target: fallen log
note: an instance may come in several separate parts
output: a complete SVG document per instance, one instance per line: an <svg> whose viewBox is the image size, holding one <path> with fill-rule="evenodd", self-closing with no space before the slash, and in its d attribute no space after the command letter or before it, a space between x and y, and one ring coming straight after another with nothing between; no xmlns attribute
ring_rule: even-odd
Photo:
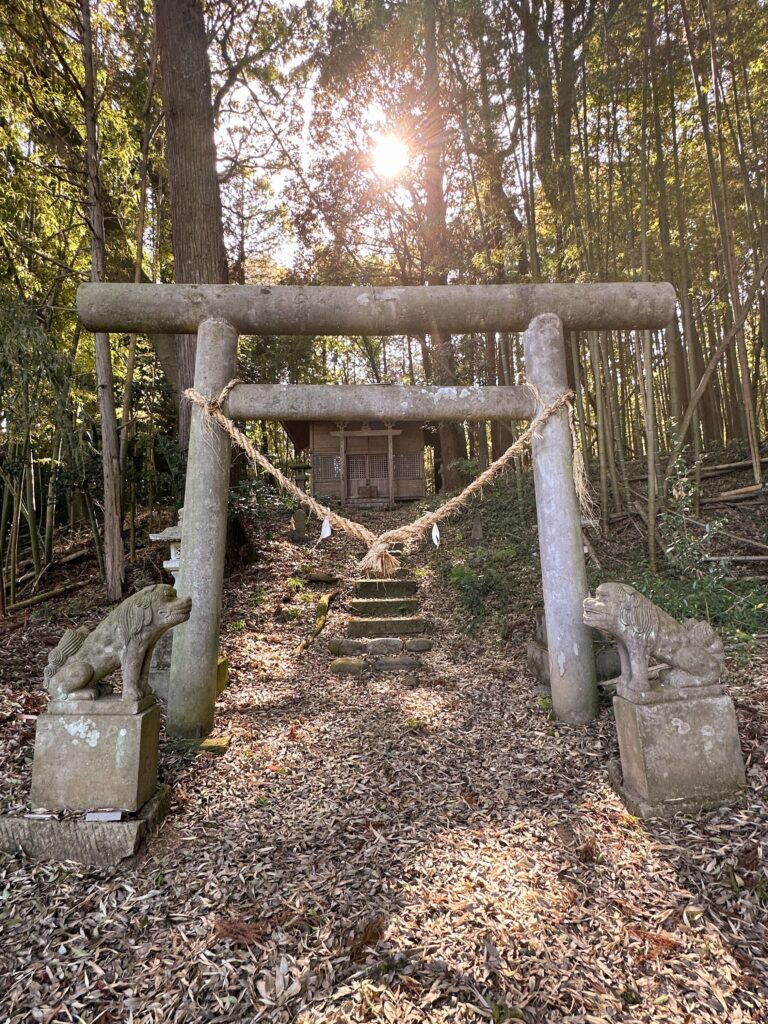
<svg viewBox="0 0 768 1024"><path fill-rule="evenodd" d="M92 550L90 546L70 553L60 558L55 558L44 566L37 578L34 571L24 572L26 573L17 579L17 587L34 578L36 587L41 576L51 568L67 564L79 559L85 556Z"/></svg>
<svg viewBox="0 0 768 1024"><path fill-rule="evenodd" d="M716 533L745 545L768 553L768 545L762 543L747 537L719 528ZM684 520L706 530L709 524L704 523L691 517L683 516Z"/></svg>
<svg viewBox="0 0 768 1024"><path fill-rule="evenodd" d="M704 561L711 562L725 561L742 562L753 562L768 561L768 555L722 555L716 556L710 555L704 557Z"/></svg>
<svg viewBox="0 0 768 1024"><path fill-rule="evenodd" d="M745 494L736 495L729 497L723 497L722 495L712 496L700 499L700 505L719 505L717 504L727 505L734 504L746 501L757 501L764 500L764 496L768 493L763 488L763 490Z"/></svg>
<svg viewBox="0 0 768 1024"><path fill-rule="evenodd" d="M708 478L720 475L723 475L753 466L752 460L740 460L732 463L722 463L714 465L702 464L700 468L700 479ZM631 476L627 479L631 483L636 482L647 483L647 475L639 475L637 476ZM768 464L768 456L760 460L761 464ZM688 466L689 471L693 472L695 468L694 466ZM662 464L662 468L666 467L666 459Z"/></svg>
<svg viewBox="0 0 768 1024"><path fill-rule="evenodd" d="M12 614L18 611L37 605L64 595L73 591L84 587L91 583L93 579L89 578L87 579L74 582L54 589L45 593L36 595L6 607L6 614Z"/></svg>
<svg viewBox="0 0 768 1024"><path fill-rule="evenodd" d="M751 485L726 491L720 493L719 497L724 499L729 498L734 498L742 496L746 496L758 493L764 490L763 484L754 484Z"/></svg>

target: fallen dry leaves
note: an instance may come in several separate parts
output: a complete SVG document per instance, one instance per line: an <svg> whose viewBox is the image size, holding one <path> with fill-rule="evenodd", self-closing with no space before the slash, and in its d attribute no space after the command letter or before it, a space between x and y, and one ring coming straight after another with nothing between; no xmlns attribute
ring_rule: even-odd
<svg viewBox="0 0 768 1024"><path fill-rule="evenodd" d="M0 856L0 1018L3 1022L197 1024L202 1021L319 1024L371 1021L424 1024L522 1020L534 1024L713 1024L765 1024L768 974L765 787L768 761L768 682L764 662L752 662L750 687L734 689L748 758L749 802L691 820L642 823L629 816L607 785L605 765L616 749L610 713L584 730L553 723L540 707L516 642L464 632L450 592L430 570L427 549L410 563L426 565L421 594L437 640L418 679L331 677L325 637L342 633L348 590L342 591L323 633L303 655L298 646L311 632L319 586L287 590L285 581L307 566L350 574L352 547L336 534L322 548L295 548L275 530L258 564L228 579L223 644L232 664L232 683L218 703L217 730L233 737L227 753L208 760L168 744L162 751L162 774L176 792L173 812L141 856L110 871ZM6 669L0 693L1 786L4 806L20 806L28 790L34 715L44 704L37 686L46 650L70 620L60 615L55 620L3 625L0 647ZM292 609L283 623L271 615L276 605Z"/></svg>

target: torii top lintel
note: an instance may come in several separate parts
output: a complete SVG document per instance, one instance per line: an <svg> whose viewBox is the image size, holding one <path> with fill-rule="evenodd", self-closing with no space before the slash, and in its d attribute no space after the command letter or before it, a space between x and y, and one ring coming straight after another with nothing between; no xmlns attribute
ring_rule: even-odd
<svg viewBox="0 0 768 1024"><path fill-rule="evenodd" d="M620 283L410 286L403 287L211 285L189 284L83 284L78 289L77 306L82 325L91 330L160 333L194 333L205 319L225 319L241 334L308 335L363 334L378 335L448 333L481 333L489 331L522 331L541 313L557 314L566 330L649 329L666 327L674 316L676 297L671 283Z"/></svg>

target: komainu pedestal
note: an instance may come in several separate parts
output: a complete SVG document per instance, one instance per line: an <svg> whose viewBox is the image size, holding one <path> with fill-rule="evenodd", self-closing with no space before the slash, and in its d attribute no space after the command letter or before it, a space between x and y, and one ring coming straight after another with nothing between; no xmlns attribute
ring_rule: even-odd
<svg viewBox="0 0 768 1024"><path fill-rule="evenodd" d="M83 811L106 808L136 813L156 792L160 719L158 707L153 696L149 695L128 708L120 697L112 696L89 702L58 701L50 703L48 711L38 716L30 800L33 807L56 811L60 810Z"/></svg>
<svg viewBox="0 0 768 1024"><path fill-rule="evenodd" d="M677 813L693 813L732 802L746 784L745 773L733 703L723 692L665 699L663 690L640 700L632 695L616 695L613 700L621 760L621 775L613 768L611 780L630 811L642 818L671 816Z"/></svg>
<svg viewBox="0 0 768 1024"><path fill-rule="evenodd" d="M614 702L621 763L610 767L611 781L630 810L641 818L668 817L678 813L692 813L733 801L747 784L733 704L718 683L725 659L722 644L709 623L690 620L679 623L635 589L624 584L606 583L597 588L595 597L584 600L584 622L616 638L622 669Z"/></svg>

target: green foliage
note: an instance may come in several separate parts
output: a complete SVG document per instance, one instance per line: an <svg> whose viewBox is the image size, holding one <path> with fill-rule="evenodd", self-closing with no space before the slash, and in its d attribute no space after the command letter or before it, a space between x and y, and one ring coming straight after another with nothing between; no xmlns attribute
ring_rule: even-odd
<svg viewBox="0 0 768 1024"><path fill-rule="evenodd" d="M610 570L610 578L634 586L676 619L694 618L709 620L735 648L750 644L753 635L768 631L768 603L763 589L756 581L733 576L728 559L706 560L724 524L722 520L710 521L704 529L692 528L694 487L689 471L681 461L674 469L668 502L659 519L659 532L664 541L666 562L657 572L652 572L644 561L630 561ZM599 572L592 569L589 574L591 588L609 578L604 569Z"/></svg>
<svg viewBox="0 0 768 1024"><path fill-rule="evenodd" d="M481 547L466 555L462 561L444 560L439 567L443 578L457 588L460 606L468 628L471 628L493 608L506 614L510 612L530 608L531 595L540 592L537 558L532 544L520 543L495 548Z"/></svg>
<svg viewBox="0 0 768 1024"><path fill-rule="evenodd" d="M449 464L448 468L454 469L458 469L462 476L468 480L475 478L479 473L479 463L477 459L463 458L455 460Z"/></svg>
<svg viewBox="0 0 768 1024"><path fill-rule="evenodd" d="M551 697L544 695L539 695L538 700L538 704L540 709L547 717L552 719L554 718L553 707L553 703Z"/></svg>
<svg viewBox="0 0 768 1024"><path fill-rule="evenodd" d="M128 459L126 466L126 481L136 484L137 500L141 503L147 503L151 492L157 502L173 505L179 503L183 497L186 466L185 454L179 449L176 437L171 434L156 434L140 433L129 442Z"/></svg>
<svg viewBox="0 0 768 1024"><path fill-rule="evenodd" d="M521 1021L530 1024L531 1019L528 1013L518 1007L510 1007L490 1000L488 1003L493 1024L507 1024L512 1021Z"/></svg>
<svg viewBox="0 0 768 1024"><path fill-rule="evenodd" d="M680 574L695 580L707 578L714 580L725 580L730 574L730 566L727 560L706 561L724 524L721 519L708 522L702 534L691 528L690 524L693 517L695 500L695 482L681 455L677 461L670 476L670 492L668 500L659 518L659 532L664 541L664 550L668 563Z"/></svg>
<svg viewBox="0 0 768 1024"><path fill-rule="evenodd" d="M60 397L67 386L68 372L63 355L57 349L55 339L32 308L17 301L8 301L6 305L0 305L0 421L4 440L23 440L31 427L41 430L43 420L47 419L49 427L62 421L65 409Z"/></svg>
<svg viewBox="0 0 768 1024"><path fill-rule="evenodd" d="M298 606L284 605L280 610L280 617L285 623L297 621L301 618L303 609Z"/></svg>
<svg viewBox="0 0 768 1024"><path fill-rule="evenodd" d="M284 499L280 493L262 478L254 477L247 477L239 482L237 486L230 490L228 513L231 518L239 517L248 520L263 520L270 509L283 507Z"/></svg>
<svg viewBox="0 0 768 1024"><path fill-rule="evenodd" d="M669 574L654 573L643 563L625 566L619 570L612 570L610 578L634 586L676 619L694 618L707 620L735 645L750 643L753 634L768 632L768 605L764 591L755 581L737 578L722 578L717 574L692 578ZM604 571L599 573L592 571L590 575L590 588L608 579Z"/></svg>
<svg viewBox="0 0 768 1024"><path fill-rule="evenodd" d="M407 731L414 733L420 733L426 731L429 726L429 722L426 720L413 715L405 719L405 727Z"/></svg>
<svg viewBox="0 0 768 1024"><path fill-rule="evenodd" d="M733 653L747 655L753 635L768 633L768 600L759 582L732 576L727 562L702 560L717 536L718 522L702 537L687 528L685 520L689 491L678 492L680 505L672 501L664 515L663 535L679 561L675 565L665 561L656 572L650 571L641 551L628 552L619 560L609 558L602 569L588 566L588 581L591 592L601 583L611 580L631 584L675 618L707 619L720 631ZM455 589L465 629L471 630L491 616L495 617L501 639L507 639L509 620L520 614L526 614L542 600L536 537L529 516L511 513L516 506L516 481L509 475L486 492L482 506L484 543L468 550L443 545L434 556L440 576ZM456 532L469 534L474 508L469 508L454 521ZM525 494L522 506L527 509L530 495Z"/></svg>
<svg viewBox="0 0 768 1024"><path fill-rule="evenodd" d="M636 1006L642 1004L642 996L638 991L632 988L627 988L620 993L621 1000L628 1006Z"/></svg>

